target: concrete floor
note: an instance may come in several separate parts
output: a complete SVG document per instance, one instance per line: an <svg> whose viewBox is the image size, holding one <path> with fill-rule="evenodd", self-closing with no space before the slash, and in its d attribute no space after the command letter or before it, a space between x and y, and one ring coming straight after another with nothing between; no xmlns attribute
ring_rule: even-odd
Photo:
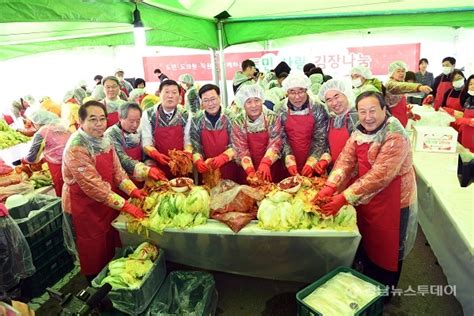
<svg viewBox="0 0 474 316"><path fill-rule="evenodd" d="M218 293L218 303L216 315L235 316L251 316L255 315L274 316L287 316L296 314L296 292L305 287L307 284L295 282L276 281L236 275L219 272L213 272ZM419 285L447 285L446 279L431 250L426 241L421 229L419 229L416 243L413 250L405 260L398 289L406 290L409 286L416 291ZM423 296L406 296L394 297L384 308L384 315L402 316L431 315L463 315L461 306L454 296L450 295L438 296L430 294ZM61 290L66 293L75 293L86 287L87 283L79 273ZM51 298L37 310L36 315L57 315L60 309L59 304ZM193 269L170 263L167 267L168 271L180 269Z"/></svg>

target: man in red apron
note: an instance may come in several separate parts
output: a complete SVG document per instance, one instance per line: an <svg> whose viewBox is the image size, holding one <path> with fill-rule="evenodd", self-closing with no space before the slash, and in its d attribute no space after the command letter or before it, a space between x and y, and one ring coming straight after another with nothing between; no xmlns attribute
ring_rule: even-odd
<svg viewBox="0 0 474 316"><path fill-rule="evenodd" d="M107 111L107 128L115 124L119 121L119 115L118 110L121 105L127 103L119 97L120 93L120 82L118 78L114 76L108 76L103 79L103 87L106 95L105 99L101 101L106 107Z"/></svg>
<svg viewBox="0 0 474 316"><path fill-rule="evenodd" d="M55 192L58 197L61 197L63 184L61 168L62 159L64 148L71 134L59 121L59 118L53 113L43 110L38 110L31 114L30 118L35 126L35 128L39 129L35 134L29 151L27 155L23 160L27 163L34 163L39 161L42 154L47 163L52 179Z"/></svg>
<svg viewBox="0 0 474 316"><path fill-rule="evenodd" d="M327 142L327 134L328 114L321 104L312 100L308 95L307 90L312 85L310 80L305 74L290 74L282 83L284 89L288 95L282 110L279 114L284 128L283 155L285 158L285 165L289 174L293 176L299 174L307 177L311 177L315 168L316 168L319 174L324 173L331 158L330 157Z"/></svg>
<svg viewBox="0 0 474 316"><path fill-rule="evenodd" d="M390 64L388 69L389 75L389 79L386 84L386 102L390 109L391 114L399 120L403 127L406 127L408 120L408 115L407 100L404 94L421 92L427 94L431 93L432 91L431 87L417 83L404 82L406 72L408 68L405 62L401 61L395 61Z"/></svg>
<svg viewBox="0 0 474 316"><path fill-rule="evenodd" d="M236 104L241 107L233 122L231 140L237 160L245 173L241 173L241 182L245 182L246 178L250 180L255 179L262 181L270 181L277 182L284 178L284 171L280 159L282 144L282 128L280 118L273 112L263 107L263 102L265 98L263 89L257 84L241 86L235 97Z"/></svg>
<svg viewBox="0 0 474 316"><path fill-rule="evenodd" d="M399 279L403 259L411 248L410 242L416 231L416 214L410 207L416 200L416 187L410 142L404 129L397 119L387 116L387 110L382 95L376 92L368 91L358 96L356 103L360 124L351 135L339 157L323 189L318 193L317 198L331 197L329 202L322 207L322 213L327 216L336 215L342 206L349 203L357 207L357 223L362 236L361 258L363 258L364 273L390 287L396 287ZM342 192L336 194L336 188L357 170L357 176L354 182Z"/></svg>
<svg viewBox="0 0 474 316"><path fill-rule="evenodd" d="M328 141L330 152L330 160L327 162L335 162L350 136L355 127L358 122L358 114L354 107L349 106L353 100L353 94L351 89L343 80L332 79L323 84L319 92L319 96L320 100L326 103L330 112L328 127Z"/></svg>
<svg viewBox="0 0 474 316"><path fill-rule="evenodd" d="M157 162L160 167L164 171L167 178L170 179L174 177L171 173L168 164L170 160L168 152L173 149L181 151L192 159L192 147L189 136L191 125L191 117L189 113L181 107L177 107L179 100L179 86L177 82L173 80L166 80L161 83L159 88L161 104L156 105L145 110L141 118L142 138L144 153Z"/></svg>
<svg viewBox="0 0 474 316"><path fill-rule="evenodd" d="M115 247L121 246L118 232L111 226L111 222L119 215L119 211L125 212L137 218L143 218L145 215L143 211L115 193L114 190L119 189L131 197L143 199L146 195L139 190L127 176L122 167L113 147L108 139L103 137L106 127L107 121L105 105L96 101L89 101L82 105L79 110L81 128L70 137L65 149L62 170L65 184L62 199L64 211L72 214L72 221L76 237L76 244L80 262L81 271L90 281L104 268L114 255Z"/></svg>
<svg viewBox="0 0 474 316"><path fill-rule="evenodd" d="M438 110L442 104L444 95L448 90L452 88L451 74L455 68L456 60L454 57L445 57L442 61L442 73L434 79L433 91L432 94L434 98L434 106L435 110Z"/></svg>
<svg viewBox="0 0 474 316"><path fill-rule="evenodd" d="M233 162L234 152L230 142L231 126L231 122L229 116L221 107L220 91L219 87L213 84L206 84L199 90L199 94L204 110L198 111L193 119L190 136L193 149L193 160L197 171L202 174L209 172L212 169L220 169L222 179L229 179L238 183L238 170L237 165Z"/></svg>
<svg viewBox="0 0 474 316"><path fill-rule="evenodd" d="M108 128L105 134L110 140L114 146L122 167L137 186L142 187L144 180L148 177L154 180L162 180L166 181L165 175L159 168L147 166L142 162L144 158L141 138L141 132L139 129L141 118L142 110L138 104L134 103L126 103L119 108L120 121L116 124Z"/></svg>

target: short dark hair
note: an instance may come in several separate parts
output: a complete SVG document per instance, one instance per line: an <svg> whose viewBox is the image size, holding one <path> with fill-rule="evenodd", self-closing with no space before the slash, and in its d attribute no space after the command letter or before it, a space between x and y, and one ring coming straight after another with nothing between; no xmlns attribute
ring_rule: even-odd
<svg viewBox="0 0 474 316"><path fill-rule="evenodd" d="M304 73L307 73L312 69L316 67L315 64L311 63L308 63L304 65L303 70Z"/></svg>
<svg viewBox="0 0 474 316"><path fill-rule="evenodd" d="M87 117L87 108L90 107L94 106L99 107L103 110L105 115L107 116L107 110L105 105L98 101L92 100L83 104L79 107L78 114L81 121L84 121Z"/></svg>
<svg viewBox="0 0 474 316"><path fill-rule="evenodd" d="M99 80L99 82L102 82L103 76L101 75L96 75L94 78L94 80Z"/></svg>
<svg viewBox="0 0 474 316"><path fill-rule="evenodd" d="M358 104L361 100L366 98L369 97L373 97L377 99L382 109L386 108L386 103L384 98L382 94L378 92L374 91L366 91L357 96L357 97L355 101L356 110L358 110Z"/></svg>
<svg viewBox="0 0 474 316"><path fill-rule="evenodd" d="M464 79L466 79L464 73L459 69L454 69L452 73L450 75L451 81L453 80L455 75L457 74L461 75Z"/></svg>
<svg viewBox="0 0 474 316"><path fill-rule="evenodd" d="M180 85L174 80L169 79L164 81L160 84L159 89L159 93L161 93L161 92L165 86L173 86L173 85L178 87L178 91L180 89Z"/></svg>
<svg viewBox="0 0 474 316"><path fill-rule="evenodd" d="M119 79L115 76L108 76L102 79L102 85L105 85L105 82L109 80L113 80L114 81L119 85L120 85L120 83Z"/></svg>
<svg viewBox="0 0 474 316"><path fill-rule="evenodd" d="M134 82L134 85L133 85L135 89L137 88L140 83L143 83L145 87L146 85L146 83L144 79L140 78L136 78Z"/></svg>
<svg viewBox="0 0 474 316"><path fill-rule="evenodd" d="M444 58L443 58L442 62L448 61L449 62L451 63L449 64L455 65L456 63L456 59L453 57L446 57Z"/></svg>
<svg viewBox="0 0 474 316"><path fill-rule="evenodd" d="M205 84L200 88L198 93L200 98L202 98L202 95L207 92L212 90L216 91L217 95L221 96L220 95L220 89L217 85L213 84Z"/></svg>
<svg viewBox="0 0 474 316"><path fill-rule="evenodd" d="M141 117L142 113L142 110L138 104L133 102L128 102L126 103L121 105L118 110L120 119L124 119L128 116L129 110L134 109L139 110L140 114Z"/></svg>
<svg viewBox="0 0 474 316"><path fill-rule="evenodd" d="M466 86L469 85L469 82L474 79L474 74L471 74L466 81Z"/></svg>
<svg viewBox="0 0 474 316"><path fill-rule="evenodd" d="M411 81L416 82L416 77L415 73L411 71L407 71L405 75L405 82L409 81L407 80L413 80Z"/></svg>
<svg viewBox="0 0 474 316"><path fill-rule="evenodd" d="M418 65L420 65L424 62L427 64L429 64L428 59L426 58L421 58L419 61Z"/></svg>
<svg viewBox="0 0 474 316"><path fill-rule="evenodd" d="M254 62L252 60L248 59L247 59L243 61L241 65L243 71L246 71L244 70L250 67L254 67L256 66Z"/></svg>
<svg viewBox="0 0 474 316"><path fill-rule="evenodd" d="M158 68L157 67L154 71L154 74L161 73L162 73L160 69Z"/></svg>
<svg viewBox="0 0 474 316"><path fill-rule="evenodd" d="M307 73L307 75L308 77L314 74L320 74L324 76L324 74L322 68L318 67L314 67L310 69Z"/></svg>

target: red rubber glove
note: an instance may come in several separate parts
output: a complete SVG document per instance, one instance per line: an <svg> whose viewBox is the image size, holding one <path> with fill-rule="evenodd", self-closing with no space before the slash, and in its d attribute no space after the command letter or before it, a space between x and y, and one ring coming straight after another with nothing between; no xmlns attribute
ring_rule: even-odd
<svg viewBox="0 0 474 316"><path fill-rule="evenodd" d="M258 168L258 174L260 174L261 179L267 181L271 182L272 181L271 172L270 168L272 164L272 162L271 160L267 158L263 158L260 163L259 167Z"/></svg>
<svg viewBox="0 0 474 316"><path fill-rule="evenodd" d="M336 188L332 186L326 185L317 193L316 198L321 198L319 199L326 197L331 197L336 192Z"/></svg>
<svg viewBox="0 0 474 316"><path fill-rule="evenodd" d="M422 104L432 104L434 102L434 98L433 95L428 95L423 99Z"/></svg>
<svg viewBox="0 0 474 316"><path fill-rule="evenodd" d="M335 215L339 212L340 208L348 203L344 195L341 193L331 197L331 200L326 204L322 206L322 213L327 216Z"/></svg>
<svg viewBox="0 0 474 316"><path fill-rule="evenodd" d="M322 159L323 160L318 161L314 168L315 172L320 175L323 175L326 171L329 164L330 163L326 160Z"/></svg>
<svg viewBox="0 0 474 316"><path fill-rule="evenodd" d="M148 177L156 181L166 181L169 179L167 179L165 174L163 171L156 167L150 167L149 174L148 172Z"/></svg>
<svg viewBox="0 0 474 316"><path fill-rule="evenodd" d="M306 164L303 167L301 174L306 177L311 177L313 173L313 168L310 166Z"/></svg>
<svg viewBox="0 0 474 316"><path fill-rule="evenodd" d="M465 125L470 126L474 125L473 124L473 119L471 118L466 118L462 117L464 118L459 118L455 120L455 124L459 126Z"/></svg>
<svg viewBox="0 0 474 316"><path fill-rule="evenodd" d="M142 200L146 198L148 195L147 193L142 190L135 188L130 193L130 197L135 198Z"/></svg>
<svg viewBox="0 0 474 316"><path fill-rule="evenodd" d="M256 173L254 168L253 167L249 167L245 169L245 171L248 177L254 177Z"/></svg>
<svg viewBox="0 0 474 316"><path fill-rule="evenodd" d="M121 209L120 211L122 211L131 215L136 218L141 219L145 217L145 213L139 208L132 204L127 201L125 201L125 203Z"/></svg>
<svg viewBox="0 0 474 316"><path fill-rule="evenodd" d="M210 171L210 170L206 163L202 160L204 159L198 159L194 164L198 172L202 174Z"/></svg>
<svg viewBox="0 0 474 316"><path fill-rule="evenodd" d="M156 149L154 150L147 155L149 156L160 164L163 165L168 165L169 161L170 161L170 157L159 152Z"/></svg>
<svg viewBox="0 0 474 316"><path fill-rule="evenodd" d="M297 166L296 165L292 165L287 167L288 172L291 176L295 176L299 174L298 173Z"/></svg>
<svg viewBox="0 0 474 316"><path fill-rule="evenodd" d="M209 161L209 165L210 165L212 169L218 169L230 161L230 160L227 154L223 153L219 155L210 159Z"/></svg>

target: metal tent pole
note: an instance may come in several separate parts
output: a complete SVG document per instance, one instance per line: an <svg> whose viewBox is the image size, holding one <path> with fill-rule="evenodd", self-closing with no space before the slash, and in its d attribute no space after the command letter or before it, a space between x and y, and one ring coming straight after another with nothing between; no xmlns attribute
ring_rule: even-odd
<svg viewBox="0 0 474 316"><path fill-rule="evenodd" d="M228 95L227 91L226 72L226 68L224 52L224 48L223 27L223 22L218 20L217 25L217 30L219 46L219 51L220 73L220 79L221 99L224 107L228 107Z"/></svg>

